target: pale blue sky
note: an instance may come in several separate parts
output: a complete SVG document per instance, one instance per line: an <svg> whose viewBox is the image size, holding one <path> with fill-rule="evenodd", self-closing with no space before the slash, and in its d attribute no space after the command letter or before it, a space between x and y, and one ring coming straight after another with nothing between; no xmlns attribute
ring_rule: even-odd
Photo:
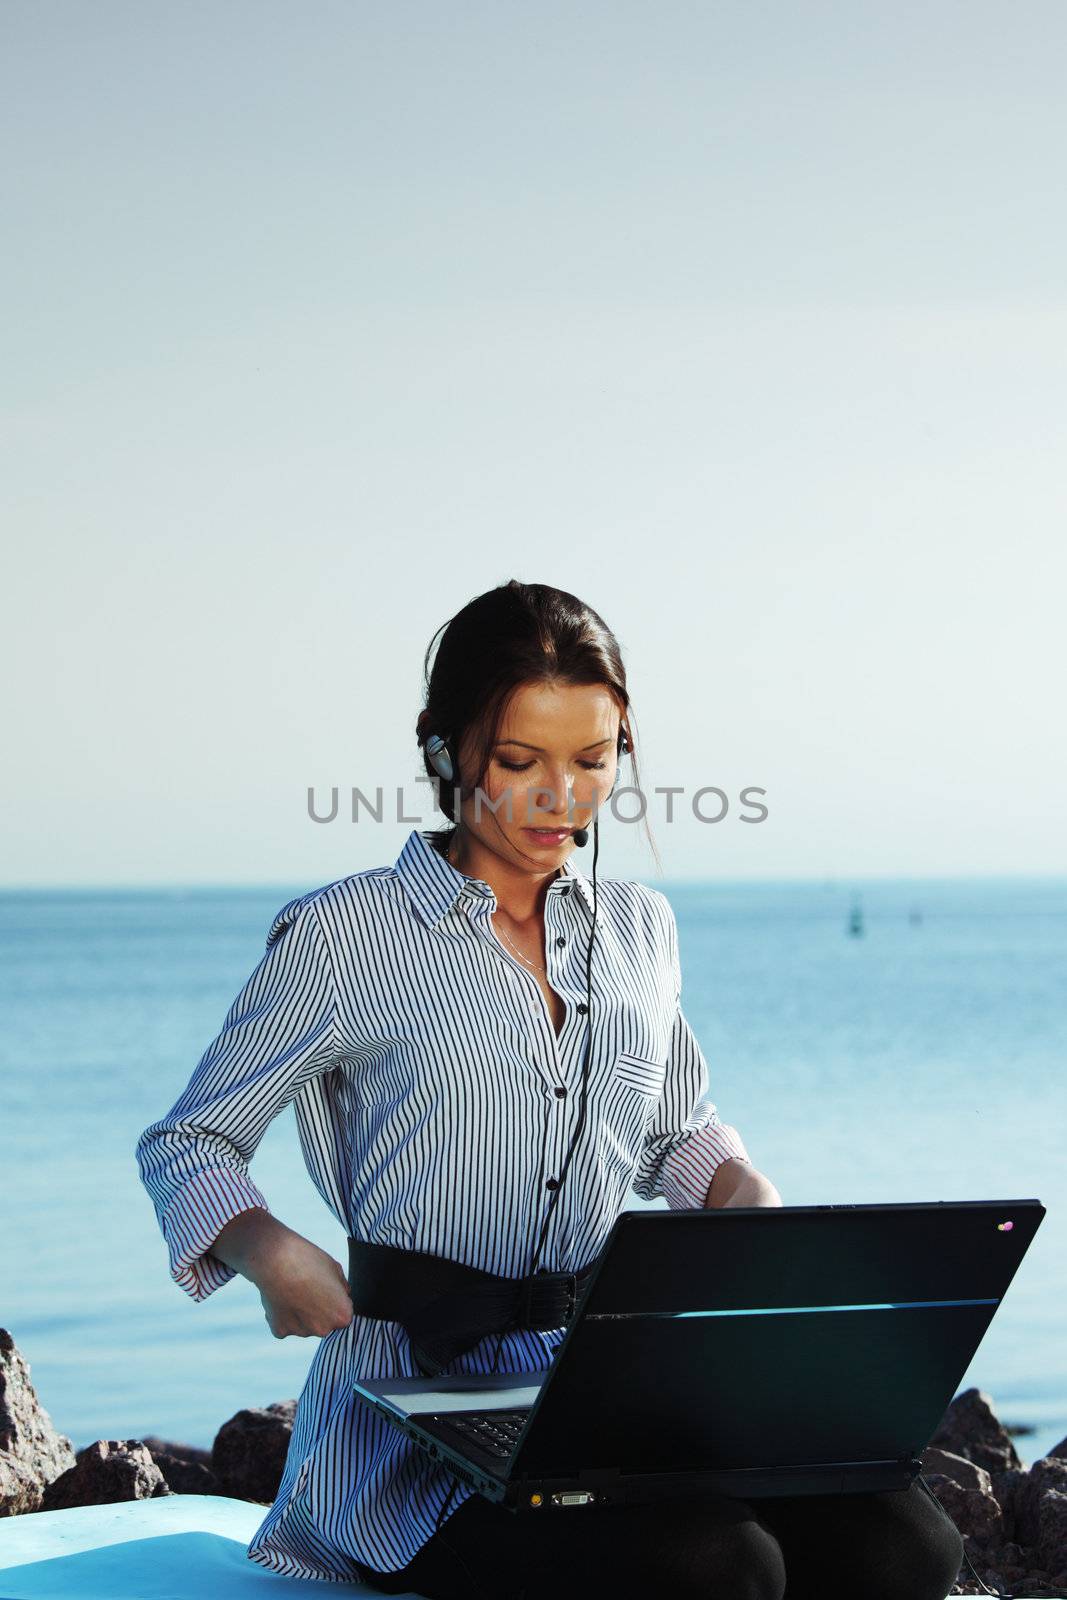
<svg viewBox="0 0 1067 1600"><path fill-rule="evenodd" d="M656 4L7 3L2 10L5 259L3 656L8 764L0 884L320 882L395 858L410 823L315 826L305 815L306 786L414 787L421 656L434 629L471 596L511 576L569 587L600 609L625 648L646 783L768 789L765 824L653 821L667 878L1065 872L1062 726L1067 292L1065 208L1067 10L1060 4ZM639 829L609 822L602 831L601 872L658 881Z"/></svg>

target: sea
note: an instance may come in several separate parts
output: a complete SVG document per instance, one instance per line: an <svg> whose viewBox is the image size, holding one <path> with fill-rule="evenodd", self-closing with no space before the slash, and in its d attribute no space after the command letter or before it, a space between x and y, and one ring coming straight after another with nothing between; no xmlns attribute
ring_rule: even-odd
<svg viewBox="0 0 1067 1600"><path fill-rule="evenodd" d="M788 1204L916 1202L1038 1198L1048 1211L959 1387L985 1390L1026 1463L1046 1453L1067 1435L1067 879L980 879L653 883L670 897L679 923L684 1009L707 1058L709 1094ZM311 1361L313 1340L271 1335L256 1288L237 1276L198 1305L169 1278L162 1238L133 1156L139 1133L173 1104L261 953L276 910L310 884L252 887L10 891L0 894L0 1148L5 1202L0 1234L0 1318L25 1358L41 1404L74 1445L153 1434L205 1448L235 1411L298 1396ZM268 1127L251 1168L274 1213L345 1263L345 1237L304 1171L291 1106Z"/></svg>

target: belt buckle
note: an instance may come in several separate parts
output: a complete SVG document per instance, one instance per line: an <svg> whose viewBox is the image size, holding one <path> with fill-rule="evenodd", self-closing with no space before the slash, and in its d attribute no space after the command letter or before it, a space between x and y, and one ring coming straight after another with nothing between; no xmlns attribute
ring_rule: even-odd
<svg viewBox="0 0 1067 1600"><path fill-rule="evenodd" d="M569 1273L558 1273L551 1275L551 1279L557 1292L562 1291L565 1298L565 1302L560 1313L564 1325L569 1324L573 1316L575 1308L577 1291L576 1274L570 1271Z"/></svg>
<svg viewBox="0 0 1067 1600"><path fill-rule="evenodd" d="M528 1296L527 1301L528 1315L533 1309L537 1289L541 1290L540 1303L536 1314L538 1322L547 1323L552 1318L551 1326L555 1326L555 1316L560 1315L564 1324L569 1323L575 1310L577 1291L576 1273L545 1273L540 1270L528 1280ZM566 1301L560 1314L556 1309L561 1290Z"/></svg>

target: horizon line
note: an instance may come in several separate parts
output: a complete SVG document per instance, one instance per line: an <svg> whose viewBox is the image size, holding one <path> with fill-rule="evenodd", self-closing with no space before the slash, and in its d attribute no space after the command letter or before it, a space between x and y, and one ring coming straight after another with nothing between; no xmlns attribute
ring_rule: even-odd
<svg viewBox="0 0 1067 1600"><path fill-rule="evenodd" d="M774 876L676 877L659 879L633 878L614 879L598 877L598 881L640 882L665 890L673 889L778 886L788 885L851 889L867 884L950 883L1067 883L1067 869L1041 871L979 871L927 874L905 872L844 875L830 873ZM293 879L221 880L160 880L140 882L121 881L0 883L0 896L23 894L206 893L283 891L299 880ZM370 869L357 869L312 886L311 890L332 884Z"/></svg>

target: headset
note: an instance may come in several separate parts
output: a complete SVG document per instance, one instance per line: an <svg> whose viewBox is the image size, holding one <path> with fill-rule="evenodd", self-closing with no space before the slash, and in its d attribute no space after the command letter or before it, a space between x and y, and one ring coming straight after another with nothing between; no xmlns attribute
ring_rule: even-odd
<svg viewBox="0 0 1067 1600"><path fill-rule="evenodd" d="M586 1035L582 1071L579 1116L535 1245L533 1261L528 1276L532 1277L537 1269L552 1214L562 1192L573 1154L585 1124L588 1080L592 1040L592 958L596 929L597 895L597 866L599 847L599 806L593 816L594 843L591 878L593 894L592 915L586 957ZM434 732L425 737L424 748L429 762L442 780L457 785L458 764L457 753L452 742ZM503 1341L507 1334L521 1322L518 1311L498 1335L490 1372L495 1374ZM620 724L617 742L617 759L632 750L627 729ZM453 1485L438 1515L435 1532L439 1532L445 1511L460 1481L453 1476ZM572 835L578 848L588 843L589 829L579 826ZM615 779L606 798L610 799L618 783L618 765Z"/></svg>

